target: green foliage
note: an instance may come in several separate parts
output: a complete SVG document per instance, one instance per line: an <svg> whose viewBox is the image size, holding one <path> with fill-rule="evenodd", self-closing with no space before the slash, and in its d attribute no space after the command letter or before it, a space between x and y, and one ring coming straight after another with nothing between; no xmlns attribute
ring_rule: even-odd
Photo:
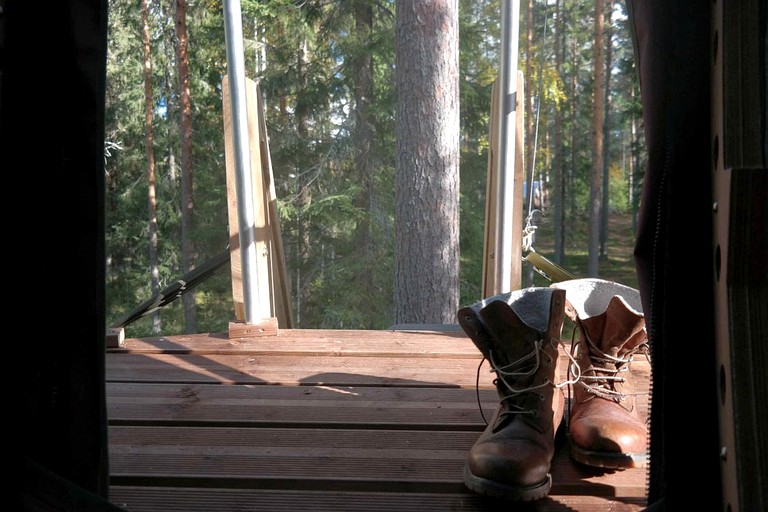
<svg viewBox="0 0 768 512"><path fill-rule="evenodd" d="M372 23L367 32L358 31L357 2L274 0L242 0L246 75L258 83L263 101L282 237L298 328L387 328L393 320L394 185L395 159L394 2L371 2ZM109 324L150 297L143 69L139 4L132 0L109 0L110 16L106 122L107 307ZM579 221L588 204L591 160L591 48L594 2L560 2L563 47L555 48L554 5L547 5L548 25L544 32L544 3L535 1L532 55L521 55L520 66L530 59L537 84L540 65L542 90L526 91L541 103L535 173L549 181L554 154L553 133L556 113L563 116L561 149L565 158L568 237L575 244L580 240ZM487 166L490 145L491 91L498 74L500 42L500 0L460 0L461 181L460 185L461 303L475 302L481 295ZM228 245L228 226L221 81L227 70L222 1L205 0L187 3L193 120L194 230L195 260L199 265ZM151 1L152 72L161 288L181 278L180 146L173 3ZM632 158L641 169L642 140L629 134L631 122L641 131L639 97L626 19L616 18L614 40L613 115L610 207L623 212L635 209L637 193L631 197L628 164ZM366 154L371 167L370 198L364 202L366 189L356 162L355 76L352 62L367 54L372 57L373 94L366 114L373 138ZM195 288L200 332L223 332L233 316L229 267ZM174 334L184 330L180 300L161 310L163 333ZM149 335L151 326L149 316L128 327L129 336ZM555 51L563 53L561 70L555 69ZM580 247L569 242L567 253L580 254ZM359 237L363 228L370 238L364 248Z"/></svg>
<svg viewBox="0 0 768 512"><path fill-rule="evenodd" d="M485 212L487 161L487 153L478 154L466 152L462 154L460 188L461 192L460 205L460 246L461 250L460 269L460 301L461 305L473 303L482 298L482 293L485 226Z"/></svg>

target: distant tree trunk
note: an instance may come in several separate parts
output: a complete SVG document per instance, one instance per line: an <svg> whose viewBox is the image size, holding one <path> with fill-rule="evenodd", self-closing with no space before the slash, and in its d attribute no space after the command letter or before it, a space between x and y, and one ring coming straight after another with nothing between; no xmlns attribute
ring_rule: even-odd
<svg viewBox="0 0 768 512"><path fill-rule="evenodd" d="M397 0L395 17L396 43L396 155L395 232L395 323L455 323L459 299L459 122L458 0Z"/></svg>
<svg viewBox="0 0 768 512"><path fill-rule="evenodd" d="M608 238L608 224L610 205L610 192L609 188L610 176L610 133L612 121L611 110L611 98L610 89L611 85L612 49L612 39L613 33L611 17L613 0L607 0L608 25L605 31L606 36L605 47L605 63L604 108L603 138L602 163L602 196L600 222L599 251L599 261L608 261L608 252L607 248Z"/></svg>
<svg viewBox="0 0 768 512"><path fill-rule="evenodd" d="M601 182L603 166L603 114L605 73L604 62L604 0L595 0L595 6L593 64L594 81L593 88L593 129L592 166L590 176L590 195L588 237L588 277L598 277L600 219L601 199Z"/></svg>
<svg viewBox="0 0 768 512"><path fill-rule="evenodd" d="M631 115L631 147L630 170L630 203L632 210L633 230L636 231L638 223L640 190L642 181L642 166L640 161L639 140L640 131L638 128L638 119L633 108ZM636 97L637 88L633 85L631 93L633 104Z"/></svg>
<svg viewBox="0 0 768 512"><path fill-rule="evenodd" d="M357 226L356 235L357 252L364 262L372 262L373 250L370 230L371 202L373 195L373 178L374 168L371 158L371 148L374 135L372 122L370 118L370 107L374 92L373 71L373 60L371 52L365 51L359 53L352 62L353 73L354 117L355 121L354 142L356 150L355 159L355 167L358 173L361 190L356 199L356 204L364 213ZM370 0L358 0L355 4L355 26L357 38L361 42L369 40L373 23L373 8ZM357 278L364 297L369 297L373 292L372 268L365 268ZM363 328L371 328L368 324Z"/></svg>
<svg viewBox="0 0 768 512"><path fill-rule="evenodd" d="M152 89L152 68L151 55L148 0L142 0L141 4L142 20L142 37L144 56L144 88L145 100L144 104L145 116L145 139L147 162L149 234L149 260L151 280L151 291L153 296L160 291L160 282L158 262L158 236L155 159L154 150L154 105ZM161 333L161 320L160 311L152 313L152 334L157 335Z"/></svg>
<svg viewBox="0 0 768 512"><path fill-rule="evenodd" d="M311 201L308 176L300 171L298 179L299 190L298 195L298 209L300 213L298 220L297 253L298 262L296 275L297 301L297 306L296 310L297 322L300 322L303 305L309 302L310 288L310 280L305 278L304 272L307 268L310 256L310 223L307 215L303 215ZM300 82L298 90L302 91L306 89L308 58L308 41L303 37L298 49L297 62L297 74ZM308 115L306 102L299 98L296 104L295 114L299 139L308 142L309 136Z"/></svg>
<svg viewBox="0 0 768 512"><path fill-rule="evenodd" d="M185 274L194 269L194 243L192 237L194 206L193 183L192 118L188 50L188 37L186 21L186 0L176 0L175 20L177 43L177 59L181 133L181 203L182 272ZM184 328L186 333L193 333L197 331L196 318L196 302L194 290L183 294L184 318Z"/></svg>
<svg viewBox="0 0 768 512"><path fill-rule="evenodd" d="M576 70L571 70L569 85L569 118L571 126L570 132L569 151L569 165L567 168L565 180L566 187L572 184L575 180L574 176L577 163L577 149L580 143L579 136L579 131L572 128L576 125L577 111L577 107L580 103L580 99L577 93L577 87L578 79ZM572 220L576 215L576 209L575 194L565 194L568 215ZM578 55L577 46L575 38L571 38L569 56L575 61Z"/></svg>
<svg viewBox="0 0 768 512"><path fill-rule="evenodd" d="M563 128L563 113L561 105L556 105L554 131L553 192L551 204L554 229L554 262L563 266L565 255L564 246L565 242L564 219L564 173ZM564 25L561 18L560 0L557 0L555 6L555 39L554 48L556 73L558 77L562 77L562 68L564 47L563 43L564 37Z"/></svg>

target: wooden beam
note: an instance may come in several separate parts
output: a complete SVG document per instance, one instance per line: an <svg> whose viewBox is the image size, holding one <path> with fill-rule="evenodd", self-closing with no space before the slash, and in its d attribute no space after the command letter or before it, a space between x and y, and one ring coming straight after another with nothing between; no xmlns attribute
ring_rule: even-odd
<svg viewBox="0 0 768 512"><path fill-rule="evenodd" d="M283 249L276 206L276 199L266 134L266 126L261 111L262 107L258 87L254 81L246 79L247 113L254 209L255 237L257 260L255 276L257 295L261 311L265 312L264 316L251 324L245 324L242 270L240 251L237 193L234 164L233 133L231 122L231 110L227 75L222 82L224 102L224 125L228 204L231 277L235 319L230 325L230 337L274 335L281 324L284 328L292 327L290 303Z"/></svg>
<svg viewBox="0 0 768 512"><path fill-rule="evenodd" d="M495 247L498 231L496 220L499 206L496 199L499 184L500 162L498 157L500 141L497 121L500 106L498 84L494 83L492 90L492 100L490 121L488 162L487 169L486 197L482 294L484 299L502 292L496 286L496 260ZM512 264L510 290L520 289L522 285L522 243L524 160L523 140L524 128L524 112L522 99L524 95L524 82L522 72L518 72L515 137L514 174L514 193L515 201L513 205L513 246L511 251Z"/></svg>

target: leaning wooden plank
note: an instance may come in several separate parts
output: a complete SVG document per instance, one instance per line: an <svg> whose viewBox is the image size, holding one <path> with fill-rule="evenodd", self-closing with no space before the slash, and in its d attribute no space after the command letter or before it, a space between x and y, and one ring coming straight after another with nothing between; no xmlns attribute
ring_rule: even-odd
<svg viewBox="0 0 768 512"><path fill-rule="evenodd" d="M488 158L487 167L485 211L483 263L482 274L483 278L482 285L482 292L483 298L492 296L496 294L496 256L495 252L498 205L496 194L498 188L499 154L499 94L498 82L494 82L491 91L491 103Z"/></svg>
<svg viewBox="0 0 768 512"><path fill-rule="evenodd" d="M250 161L249 160L252 188L252 202L254 218L253 244L256 255L255 264L250 276L254 281L255 296L250 299L256 301L255 309L260 315L260 319L267 319L274 316L272 309L272 287L269 264L269 236L268 215L264 199L262 161L258 144L260 129L256 112L255 83L246 79L246 86L248 138ZM240 235L238 193L238 185L236 177L234 137L232 122L231 101L229 95L229 76L222 79L226 169L229 224L229 233L231 277L235 320L242 323L245 317ZM257 330L253 335L261 335Z"/></svg>
<svg viewBox="0 0 768 512"><path fill-rule="evenodd" d="M501 206L498 200L500 175L507 170L501 169L500 148L499 116L507 115L501 109L500 95L501 91L494 82L492 90L490 133L489 132L490 148L488 153L485 218L483 272L482 291L483 297L489 297L502 292L519 289L522 285L522 247L523 203L523 183L525 179L523 153L524 111L523 107L524 83L522 72L517 72L516 101L515 154L509 156L512 163L513 176L509 177L513 182L514 199L510 209L507 205L512 214L509 221L512 225L512 234L513 246L509 248L512 265L510 272L510 282L505 284L505 290L500 289L497 277L498 264L496 250L499 214L506 213L500 211Z"/></svg>
<svg viewBox="0 0 768 512"><path fill-rule="evenodd" d="M270 230L270 268L272 272L274 311L281 329L290 329L294 327L293 310L290 298L290 288L284 247L282 239L273 172L262 99L258 86L256 86L257 113L259 125L259 144L261 161L261 166L263 170L262 177L264 181L264 194Z"/></svg>

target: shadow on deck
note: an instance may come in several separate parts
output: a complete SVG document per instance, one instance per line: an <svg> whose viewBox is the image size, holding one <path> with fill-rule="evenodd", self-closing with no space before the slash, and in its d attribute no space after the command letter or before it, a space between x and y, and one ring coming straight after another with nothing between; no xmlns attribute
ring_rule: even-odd
<svg viewBox="0 0 768 512"><path fill-rule="evenodd" d="M488 419L498 403L487 363L481 369L476 391L477 371L482 356L462 332L406 331L281 330L276 337L230 339L226 334L206 334L125 340L122 347L108 350L106 369L112 501L131 512L332 511L480 511L505 510L566 511L641 511L645 505L646 469L607 472L572 462L564 444L557 453L552 467L553 487L548 497L536 502L512 505L473 494L462 485L462 470L468 451L485 426L478 404L478 395ZM635 366L641 385L648 385L649 365L644 360ZM640 402L642 414L647 414L647 395Z"/></svg>

